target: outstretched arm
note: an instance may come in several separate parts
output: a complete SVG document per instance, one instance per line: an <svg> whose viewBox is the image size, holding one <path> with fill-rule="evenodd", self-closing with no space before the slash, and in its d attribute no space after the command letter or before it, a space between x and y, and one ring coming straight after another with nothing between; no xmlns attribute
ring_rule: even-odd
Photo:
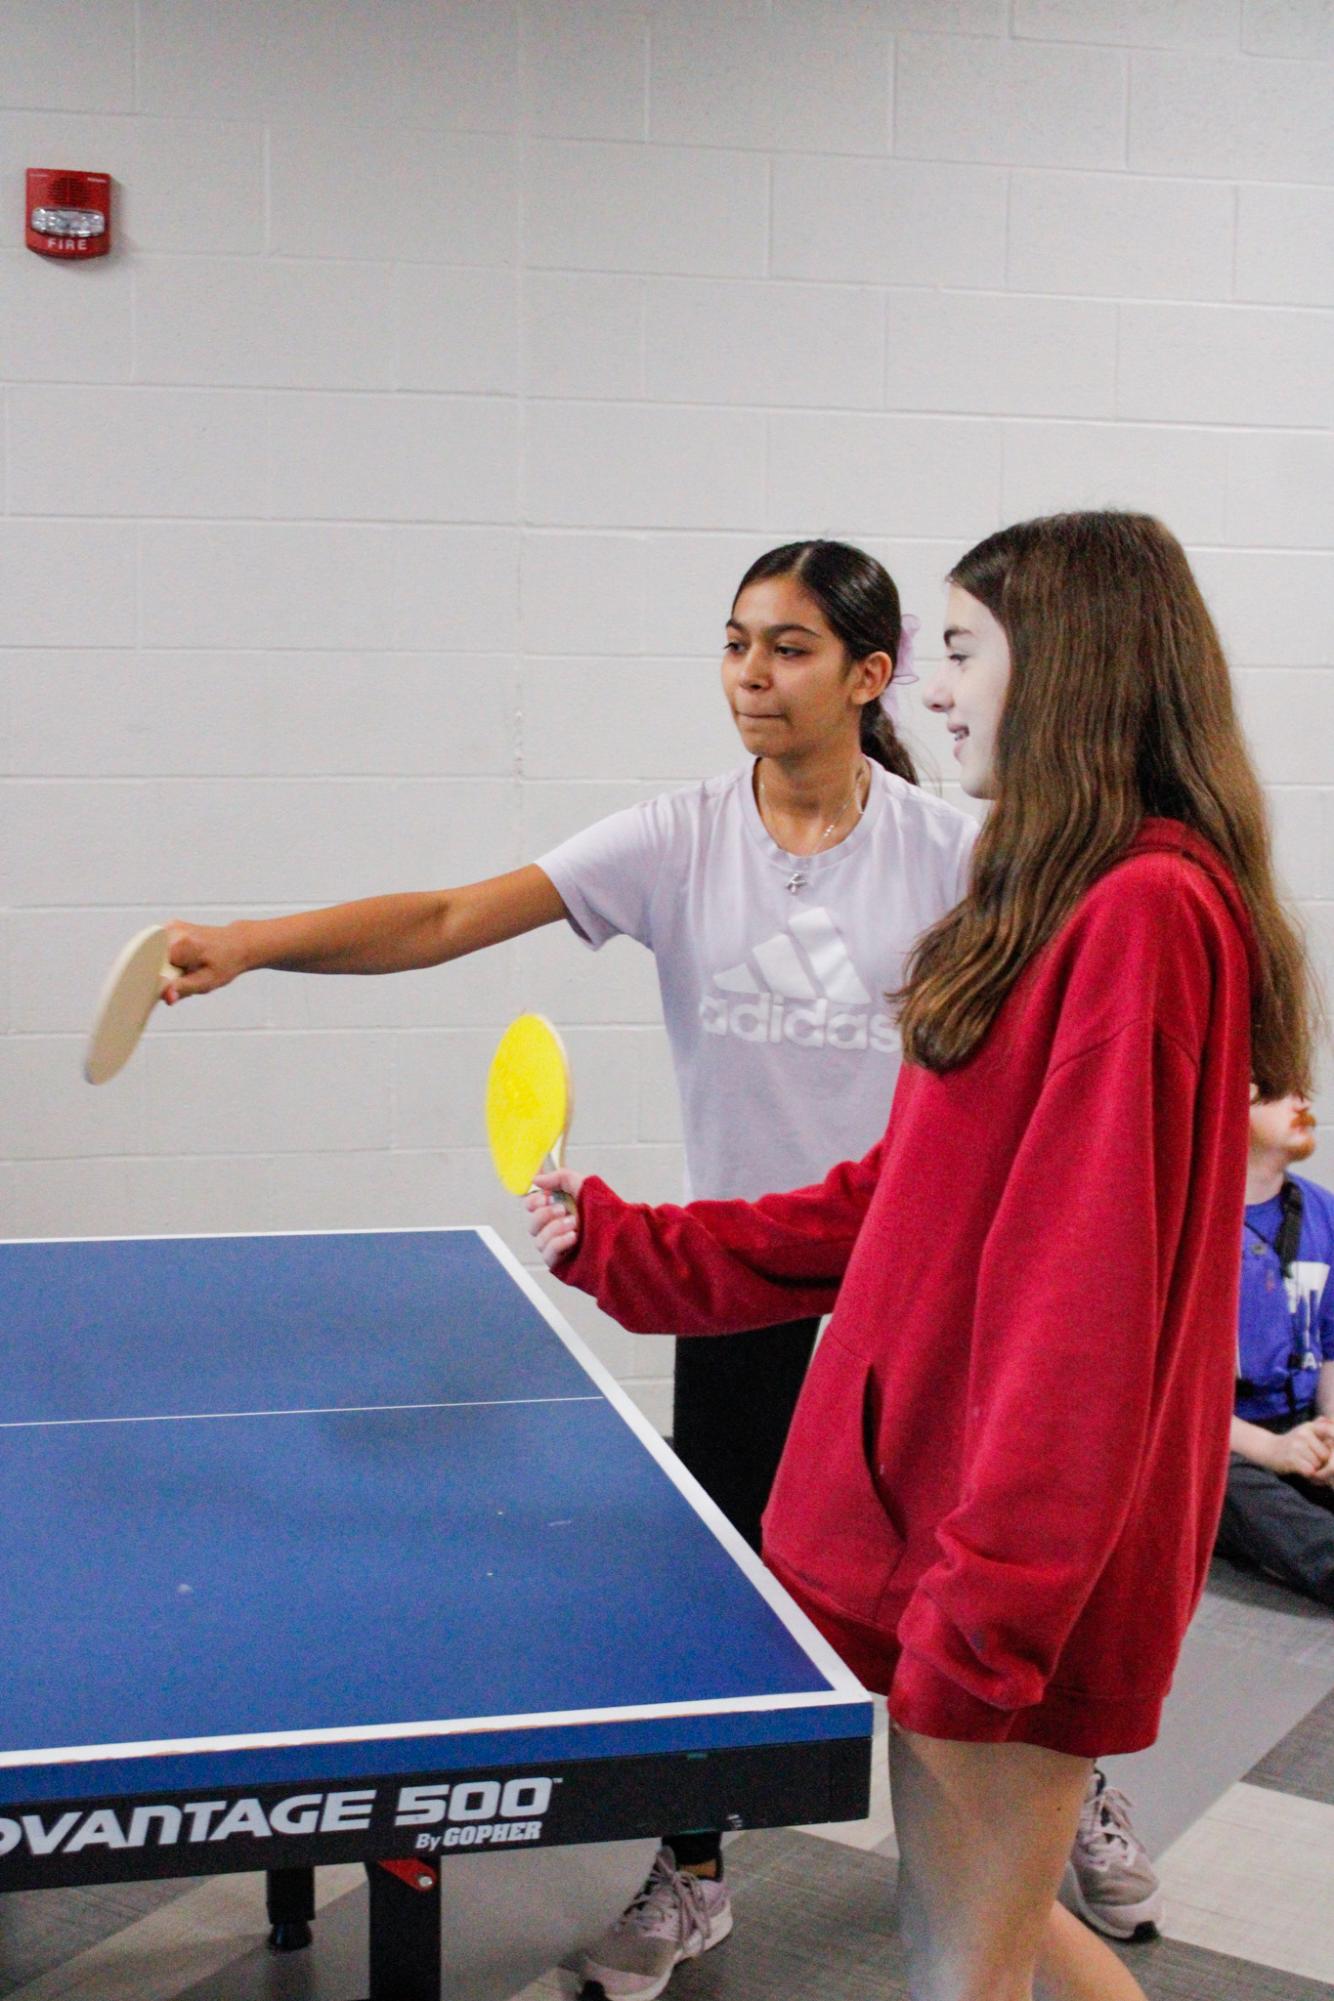
<svg viewBox="0 0 1334 2001"><path fill-rule="evenodd" d="M531 864L513 872L453 889L385 895L270 919L242 920L223 926L204 926L178 921L169 926L169 955L182 974L164 996L168 1003L219 989L247 971L266 969L331 974L379 974L439 965L562 919L567 914L562 899L540 866Z"/></svg>
<svg viewBox="0 0 1334 2001"><path fill-rule="evenodd" d="M839 1164L820 1185L754 1201L712 1201L653 1207L626 1203L596 1177L579 1178L566 1172L538 1177L541 1194L529 1196L530 1227L547 1262L560 1279L592 1294L606 1311L632 1331L690 1334L724 1333L828 1313L831 1309L879 1173L883 1140L862 1161ZM558 1189L574 1196L578 1210L573 1216L556 1208L549 1196Z"/></svg>

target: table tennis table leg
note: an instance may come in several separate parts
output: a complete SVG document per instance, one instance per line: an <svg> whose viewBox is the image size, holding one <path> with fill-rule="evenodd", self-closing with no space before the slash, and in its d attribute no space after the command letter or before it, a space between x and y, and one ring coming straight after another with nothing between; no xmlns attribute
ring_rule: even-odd
<svg viewBox="0 0 1334 2001"><path fill-rule="evenodd" d="M367 1865L369 1884L369 2001L441 2001L441 1913L438 1869L415 1861L384 1861Z"/></svg>
<svg viewBox="0 0 1334 2001"><path fill-rule="evenodd" d="M284 1953L309 1947L312 1938L311 1923L315 1914L314 1871L310 1866L269 1870L266 1874L266 1905L270 1928L269 1947L273 1952Z"/></svg>

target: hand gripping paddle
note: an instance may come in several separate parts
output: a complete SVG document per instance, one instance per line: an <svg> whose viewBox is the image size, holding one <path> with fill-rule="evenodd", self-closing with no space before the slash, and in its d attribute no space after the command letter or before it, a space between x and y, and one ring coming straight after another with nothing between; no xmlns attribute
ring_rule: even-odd
<svg viewBox="0 0 1334 2001"><path fill-rule="evenodd" d="M528 1193L538 1172L560 1168L573 1109L571 1080L565 1051L558 1033L545 1017L531 1013L518 1016L504 1033L492 1059L486 1090L486 1122L493 1162L502 1185L516 1196ZM554 1200L572 1209L574 1205L562 1194Z"/></svg>
<svg viewBox="0 0 1334 2001"><path fill-rule="evenodd" d="M88 1082L99 1086L118 1074L134 1051L151 1012L167 987L182 973L168 958L168 933L165 927L155 926L142 931L126 945L109 972L101 994L85 1056L84 1073Z"/></svg>

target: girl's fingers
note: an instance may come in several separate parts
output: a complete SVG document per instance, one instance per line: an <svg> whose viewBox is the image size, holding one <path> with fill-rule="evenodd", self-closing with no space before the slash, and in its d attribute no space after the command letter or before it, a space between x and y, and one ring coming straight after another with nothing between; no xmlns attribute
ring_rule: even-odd
<svg viewBox="0 0 1334 2001"><path fill-rule="evenodd" d="M577 1217L563 1206L553 1205L548 1195L534 1191L525 1199L530 1215L529 1227L537 1248L548 1266L554 1266L574 1248L579 1234Z"/></svg>
<svg viewBox="0 0 1334 2001"><path fill-rule="evenodd" d="M524 1202L529 1214L529 1228L539 1252L548 1268L552 1268L575 1249L579 1236L577 1200L583 1178L564 1169L538 1175Z"/></svg>
<svg viewBox="0 0 1334 2001"><path fill-rule="evenodd" d="M539 1251L548 1267L552 1268L574 1249L577 1242L577 1231L570 1226L544 1231L538 1240Z"/></svg>
<svg viewBox="0 0 1334 2001"><path fill-rule="evenodd" d="M550 1196L559 1193L567 1196L577 1204L584 1177L566 1168L556 1170L542 1173L535 1177L535 1186Z"/></svg>

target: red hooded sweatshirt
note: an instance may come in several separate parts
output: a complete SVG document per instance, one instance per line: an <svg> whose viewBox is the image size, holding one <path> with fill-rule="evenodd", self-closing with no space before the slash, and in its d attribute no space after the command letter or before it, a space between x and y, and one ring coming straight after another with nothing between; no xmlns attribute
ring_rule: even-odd
<svg viewBox="0 0 1334 2001"><path fill-rule="evenodd" d="M836 1167L821 1185L763 1199L648 1208L624 1203L595 1176L583 1182L580 1244L556 1270L632 1330L717 1334L833 1311L803 1390L765 1519L765 1560L904 1728L955 1740L1028 1742L1083 1756L1131 1751L1152 1742L1186 1628L1202 1588L1223 1495L1233 1395L1249 1092L1253 935L1237 889L1212 848L1178 822L1151 819L1021 976L972 1059L946 1075L904 1066L885 1136L864 1160Z"/></svg>

